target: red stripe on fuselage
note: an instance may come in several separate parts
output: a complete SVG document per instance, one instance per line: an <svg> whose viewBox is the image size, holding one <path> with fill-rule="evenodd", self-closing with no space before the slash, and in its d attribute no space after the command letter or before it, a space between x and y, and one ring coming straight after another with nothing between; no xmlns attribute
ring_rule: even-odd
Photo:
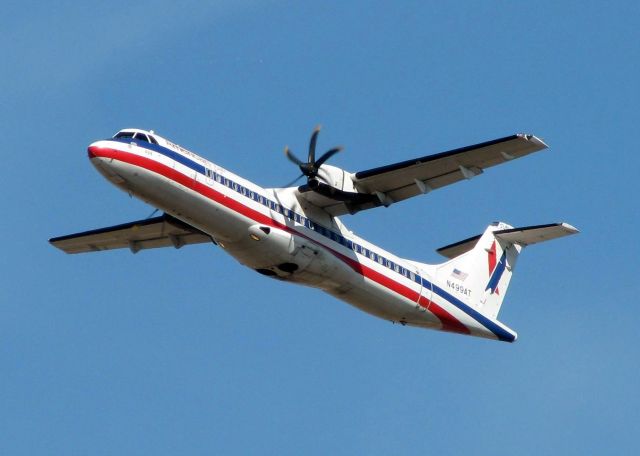
<svg viewBox="0 0 640 456"><path fill-rule="evenodd" d="M223 194L194 179L168 166L149 158L115 149L91 146L88 152L90 158L110 158L154 172L178 183L256 222L280 229L309 240L331 252L335 256L351 267L354 271L375 282L420 305L436 316L442 322L442 330L456 333L469 334L469 329L447 311L434 302L423 297L419 293L381 273L321 243L316 240L285 225L260 212L250 208L232 198L227 197Z"/></svg>

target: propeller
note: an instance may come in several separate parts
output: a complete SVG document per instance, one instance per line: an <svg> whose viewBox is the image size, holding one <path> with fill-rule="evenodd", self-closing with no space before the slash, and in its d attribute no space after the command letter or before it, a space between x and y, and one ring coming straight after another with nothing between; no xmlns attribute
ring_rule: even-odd
<svg viewBox="0 0 640 456"><path fill-rule="evenodd" d="M317 140L320 130L320 126L316 126L311 136L308 155L308 161L304 162L295 156L288 146L285 147L284 152L287 158L292 162L298 166L302 174L287 186L291 186L301 178L306 176L310 185L317 184L317 179L327 181L323 177L318 174L320 167L334 155L342 150L342 147L334 147L326 152L316 160L315 155Z"/></svg>

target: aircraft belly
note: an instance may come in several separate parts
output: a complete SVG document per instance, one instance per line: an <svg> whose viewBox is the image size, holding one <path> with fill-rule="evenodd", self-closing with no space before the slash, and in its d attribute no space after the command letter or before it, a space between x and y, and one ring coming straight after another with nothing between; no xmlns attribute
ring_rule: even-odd
<svg viewBox="0 0 640 456"><path fill-rule="evenodd" d="M384 292L381 293L376 290L370 289L360 286L358 286L345 293L339 293L328 291L329 294L365 312L383 319L391 321L399 321L403 312L403 308L407 304L397 302L395 298Z"/></svg>
<svg viewBox="0 0 640 456"><path fill-rule="evenodd" d="M397 293L391 289L369 280L361 278L356 286L347 292L343 293L328 291L329 294L352 305L365 312L383 319L404 324L426 327L440 327L440 322L435 316L421 307L414 301Z"/></svg>
<svg viewBox="0 0 640 456"><path fill-rule="evenodd" d="M302 237L281 229L255 224L245 228L246 237L238 242L225 244L224 249L244 265L274 278L326 290L339 290L346 291L352 287L348 279L352 275L356 278L355 272L320 245Z"/></svg>

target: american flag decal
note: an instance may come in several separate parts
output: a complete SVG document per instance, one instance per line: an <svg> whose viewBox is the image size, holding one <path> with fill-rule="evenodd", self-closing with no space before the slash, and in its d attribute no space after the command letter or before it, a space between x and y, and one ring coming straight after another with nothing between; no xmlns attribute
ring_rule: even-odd
<svg viewBox="0 0 640 456"><path fill-rule="evenodd" d="M468 276L468 274L459 270L454 268L451 274L452 277L461 281L464 281Z"/></svg>

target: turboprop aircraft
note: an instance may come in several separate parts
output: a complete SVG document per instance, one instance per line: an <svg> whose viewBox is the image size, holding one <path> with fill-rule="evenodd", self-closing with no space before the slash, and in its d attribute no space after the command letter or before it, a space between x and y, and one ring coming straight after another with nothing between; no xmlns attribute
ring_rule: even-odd
<svg viewBox="0 0 640 456"><path fill-rule="evenodd" d="M203 243L216 244L244 265L272 278L317 288L370 314L397 323L513 342L518 334L497 319L518 255L525 246L579 232L566 222L516 228L502 222L489 224L484 233L438 249L447 260L440 264L432 265L401 258L355 235L344 226L339 216L396 203L478 175L485 169L545 149L546 144L533 135L519 134L449 151L353 173L325 163L342 148L333 148L316 159L317 127L312 134L306 163L285 147L285 155L300 168L305 185L280 188L263 188L150 131L135 129L122 129L112 138L95 142L88 147L89 160L105 178L119 188L164 212L161 216L50 239L51 244L70 254L128 247L134 253L144 249Z"/></svg>

